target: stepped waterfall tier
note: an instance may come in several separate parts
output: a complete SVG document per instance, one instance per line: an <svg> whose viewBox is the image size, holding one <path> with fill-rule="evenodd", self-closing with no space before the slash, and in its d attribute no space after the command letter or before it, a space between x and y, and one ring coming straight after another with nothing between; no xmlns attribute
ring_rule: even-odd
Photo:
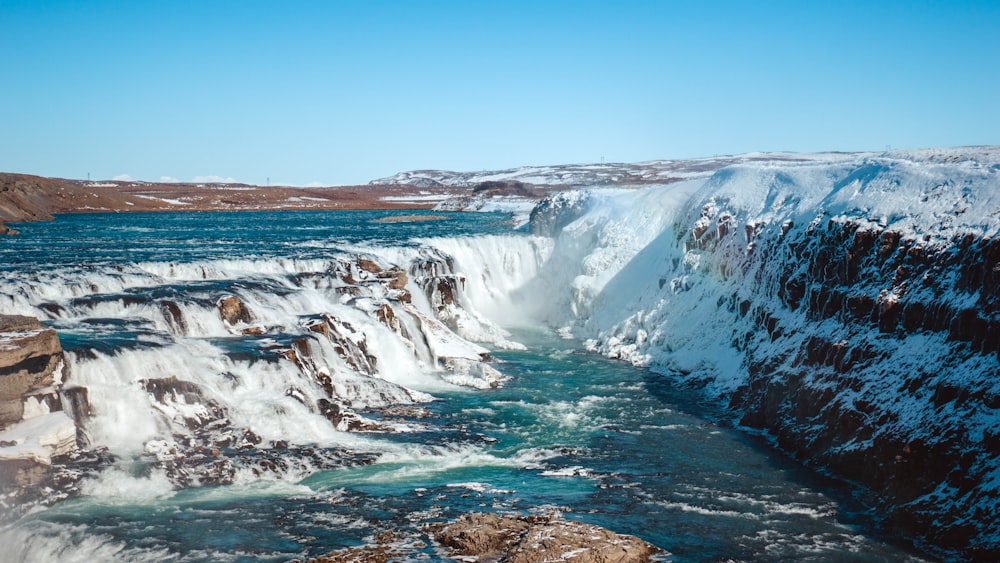
<svg viewBox="0 0 1000 563"><path fill-rule="evenodd" d="M681 179L629 188L590 188L552 193L535 206L529 224L515 231L504 212L436 212L435 220L412 222L399 212L293 212L58 215L53 223L25 223L0 246L0 308L11 329L0 333L0 381L7 418L0 421L0 560L279 560L379 552L407 560L447 560L457 540L440 540L447 522L582 529L617 542L634 535L643 557L666 561L749 560L992 560L1000 556L1000 321L999 310L1000 149L969 149L729 160L715 167L700 163ZM8 354L4 342L39 342L31 354ZM26 445L38 443L31 471L24 474ZM573 560L578 549L561 543L562 560Z"/></svg>

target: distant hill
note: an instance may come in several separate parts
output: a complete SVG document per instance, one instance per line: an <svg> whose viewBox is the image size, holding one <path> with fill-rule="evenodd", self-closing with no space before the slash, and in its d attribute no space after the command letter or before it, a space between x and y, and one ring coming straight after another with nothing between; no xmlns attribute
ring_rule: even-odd
<svg viewBox="0 0 1000 563"><path fill-rule="evenodd" d="M557 187L635 186L670 183L681 180L708 176L719 169L730 165L758 161L797 161L836 160L849 157L849 153L751 153L737 155L678 160L660 160L636 163L611 163L571 164L540 166L527 166L501 170L462 172L439 170L418 170L401 172L389 177L374 180L371 184L407 184L425 188L458 187L474 188L483 185L515 182L523 185Z"/></svg>
<svg viewBox="0 0 1000 563"><path fill-rule="evenodd" d="M88 181L50 178L12 173L0 173L0 234L17 234L5 223L51 220L56 213L252 210L341 210L364 209L429 209L437 203L452 199L457 191L468 192L451 188L435 190L432 198L425 189L409 185L374 185L307 188L280 186L257 186L245 184L229 184L157 183L137 181Z"/></svg>

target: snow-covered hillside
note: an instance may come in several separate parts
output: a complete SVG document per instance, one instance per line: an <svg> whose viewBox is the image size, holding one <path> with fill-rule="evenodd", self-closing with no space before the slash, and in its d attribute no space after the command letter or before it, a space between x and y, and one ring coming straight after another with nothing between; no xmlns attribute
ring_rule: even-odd
<svg viewBox="0 0 1000 563"><path fill-rule="evenodd" d="M988 558L1000 555L1000 215L1000 147L895 152L832 158L757 160L725 167L709 177L641 190L602 190L554 195L534 211L534 232L554 235L553 247L536 275L503 295L503 308L489 294L473 300L477 307L519 312L500 321L523 322L525 311L586 340L589 348L679 378L730 405L739 424L763 430L782 448L811 464L877 492L886 530L901 532L949 558ZM484 271L473 251L454 249L458 269ZM484 284L509 285L495 267Z"/></svg>
<svg viewBox="0 0 1000 563"><path fill-rule="evenodd" d="M542 186L579 186L638 185L675 182L679 180L706 177L722 167L742 163L762 161L826 161L851 157L846 153L823 153L811 154L789 153L750 153L742 155L713 157L700 159L651 161L638 163L614 163L538 166L530 166L494 171L460 172L437 170L419 170L403 172L384 178L371 181L373 185L405 184L426 187L474 187L485 182L513 181Z"/></svg>

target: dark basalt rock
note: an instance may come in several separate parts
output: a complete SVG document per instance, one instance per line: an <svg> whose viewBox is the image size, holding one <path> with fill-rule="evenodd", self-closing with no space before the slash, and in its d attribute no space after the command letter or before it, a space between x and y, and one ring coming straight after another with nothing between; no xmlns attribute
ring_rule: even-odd
<svg viewBox="0 0 1000 563"><path fill-rule="evenodd" d="M872 337L900 341L913 334L936 335L950 347L952 366L977 357L993 371L946 378L942 373L914 373L897 393L918 398L929 410L992 413L1000 401L990 390L1000 370L1000 239L983 239L972 233L944 243L906 238L897 232L843 219L809 230L786 230L773 240L758 240L770 250L733 256L739 271L767 272L778 279L749 279L749 287L726 305L737 317L751 321L751 334L733 341L748 357L749 382L729 399L744 425L768 431L780 447L808 463L876 491L884 528L918 539L921 544L961 558L989 561L1000 557L998 520L982 512L998 505L981 487L988 479L981 462L996 455L998 444L987 435L977 439L964 418L951 415L926 420L920 437L899 432L899 415L879 402L879 378L868 369L886 358L870 345ZM837 341L783 329L780 322L793 312L813 323L837 323ZM791 347L791 357L756 359L757 333L767 333L769 342ZM689 236L703 246L709 233L692 230ZM716 252L730 252L721 243Z"/></svg>

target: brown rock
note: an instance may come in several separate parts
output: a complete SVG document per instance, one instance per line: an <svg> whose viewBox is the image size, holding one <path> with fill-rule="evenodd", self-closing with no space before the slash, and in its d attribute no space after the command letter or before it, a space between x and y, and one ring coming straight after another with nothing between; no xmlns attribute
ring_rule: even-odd
<svg viewBox="0 0 1000 563"><path fill-rule="evenodd" d="M468 514L451 523L432 526L431 531L436 541L451 550L453 554L479 557L500 556L510 552L532 524L524 517L501 516L493 514Z"/></svg>
<svg viewBox="0 0 1000 563"><path fill-rule="evenodd" d="M389 304L385 303L376 311L376 316L380 322L395 330L399 325L394 326L396 319L395 314L392 308Z"/></svg>
<svg viewBox="0 0 1000 563"><path fill-rule="evenodd" d="M408 276L404 270L397 268L393 268L385 272L388 276L389 281L388 284L389 289L400 290L404 289L408 281Z"/></svg>
<svg viewBox="0 0 1000 563"><path fill-rule="evenodd" d="M205 401L201 388L195 383L179 379L174 376L162 378L156 378L140 380L143 389L152 395L158 402L163 403L169 400L176 401L182 399L189 404L200 403Z"/></svg>
<svg viewBox="0 0 1000 563"><path fill-rule="evenodd" d="M42 328L40 321L34 317L18 315L0 315L0 332L24 331L29 330L38 330Z"/></svg>
<svg viewBox="0 0 1000 563"><path fill-rule="evenodd" d="M307 326L306 328L311 331L322 335L329 338L330 333L330 329L328 324L324 321L319 321Z"/></svg>
<svg viewBox="0 0 1000 563"><path fill-rule="evenodd" d="M359 269L372 273L378 273L382 272L382 268L378 264L371 260L359 257L357 260L357 265Z"/></svg>
<svg viewBox="0 0 1000 563"><path fill-rule="evenodd" d="M399 561L405 555L397 549L384 545L379 545L375 546L363 546L343 549L331 552L330 554L313 559L308 560L307 563L386 563L390 561Z"/></svg>
<svg viewBox="0 0 1000 563"><path fill-rule="evenodd" d="M23 488L33 487L44 483L50 475L50 466L31 459L2 459L0 463L0 490L6 490L12 487Z"/></svg>
<svg viewBox="0 0 1000 563"><path fill-rule="evenodd" d="M429 527L436 541L448 548L454 556L475 557L511 563L535 563L563 561L585 563L620 563L649 561L651 556L658 554L661 550L633 536L624 536L596 526L563 519L557 516L501 516L493 514L468 514L451 523L433 525Z"/></svg>
<svg viewBox="0 0 1000 563"><path fill-rule="evenodd" d="M252 322L252 316L249 310L243 302L236 296L229 296L221 299L218 303L218 309L223 320L232 325L239 323L248 323Z"/></svg>
<svg viewBox="0 0 1000 563"><path fill-rule="evenodd" d="M56 332L50 329L44 329L37 319L30 317L7 315L0 315L0 429L19 420L23 417L23 402L26 395L35 390L61 382L56 380L56 371L62 360L62 349Z"/></svg>
<svg viewBox="0 0 1000 563"><path fill-rule="evenodd" d="M186 323L180 306L174 301L165 300L161 304L161 312L168 324L174 332L182 334L186 331Z"/></svg>

